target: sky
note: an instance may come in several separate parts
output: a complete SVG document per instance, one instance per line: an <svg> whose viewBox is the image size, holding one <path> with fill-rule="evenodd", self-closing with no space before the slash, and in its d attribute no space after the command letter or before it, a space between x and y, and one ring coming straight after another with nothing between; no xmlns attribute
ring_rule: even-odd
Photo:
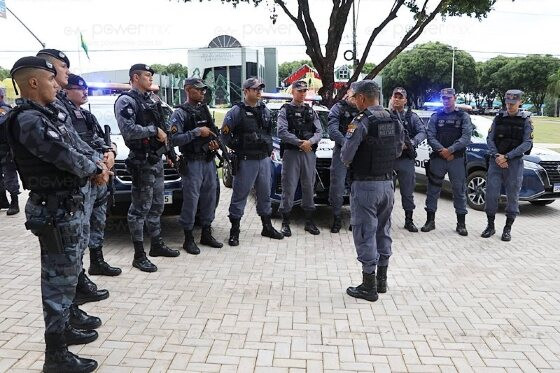
<svg viewBox="0 0 560 373"><path fill-rule="evenodd" d="M106 70L127 69L134 63L165 64L177 62L187 65L187 49L206 47L215 36L226 34L234 36L245 46L278 48L278 63L307 58L302 38L296 27L279 8L275 26L270 19L270 0L263 0L259 7L243 4L235 8L218 0L187 3L175 0L5 0L7 5L48 47L66 51L71 61L71 70L77 73ZM497 0L494 11L481 21L467 17L449 17L445 21L438 17L429 25L415 44L431 41L439 41L470 52L476 60L486 60L497 55L551 54L560 57L558 34L560 18L560 0ZM10 68L17 59L26 55L33 55L42 47L8 11L6 19L0 17L0 66ZM393 0L356 0L358 55L363 48L372 30L386 15ZM401 9L399 17L386 27L376 40L367 61L379 63L399 41L413 21L409 11ZM312 16L317 26L322 44L326 42L328 23L332 1L328 0L310 0ZM344 51L351 48L351 20L346 27L337 64L347 63L342 56ZM90 60L80 48L80 32L90 48ZM293 10L296 0L286 0Z"/></svg>

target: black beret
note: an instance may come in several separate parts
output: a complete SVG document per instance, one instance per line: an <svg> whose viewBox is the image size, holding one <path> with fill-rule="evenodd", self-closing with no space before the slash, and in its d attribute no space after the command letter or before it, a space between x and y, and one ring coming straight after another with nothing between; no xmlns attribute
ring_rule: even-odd
<svg viewBox="0 0 560 373"><path fill-rule="evenodd" d="M11 76L13 77L15 73L19 70L27 68L40 69L46 70L51 72L56 75L56 70L52 64L48 61L44 59L33 56L26 56L28 57L23 57L16 61L12 68L10 72Z"/></svg>
<svg viewBox="0 0 560 373"><path fill-rule="evenodd" d="M153 69L148 65L144 64L136 64L132 65L129 71L129 77L132 77L134 71L147 71L153 74L155 73Z"/></svg>
<svg viewBox="0 0 560 373"><path fill-rule="evenodd" d="M84 79L78 75L73 74L69 74L68 81L68 85L71 86L75 86L86 89L88 87Z"/></svg>
<svg viewBox="0 0 560 373"><path fill-rule="evenodd" d="M42 54L51 56L61 61L65 62L68 68L70 67L70 62L66 54L59 50L55 49L42 49L37 53L37 57L38 56Z"/></svg>

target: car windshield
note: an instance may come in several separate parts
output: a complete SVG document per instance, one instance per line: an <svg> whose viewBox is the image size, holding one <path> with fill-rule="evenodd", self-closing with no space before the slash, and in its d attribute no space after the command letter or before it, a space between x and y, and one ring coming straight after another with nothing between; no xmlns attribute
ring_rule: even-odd
<svg viewBox="0 0 560 373"><path fill-rule="evenodd" d="M94 114L103 129L105 125L109 125L111 128L111 134L116 135L120 135L120 130L117 123L114 112L114 104L109 104L92 103L82 106Z"/></svg>
<svg viewBox="0 0 560 373"><path fill-rule="evenodd" d="M323 129L322 138L329 138L328 131L328 113L330 112L323 110L315 110L318 115ZM277 117L279 110L280 109L271 109L273 126L272 127L272 133L275 134L277 133Z"/></svg>

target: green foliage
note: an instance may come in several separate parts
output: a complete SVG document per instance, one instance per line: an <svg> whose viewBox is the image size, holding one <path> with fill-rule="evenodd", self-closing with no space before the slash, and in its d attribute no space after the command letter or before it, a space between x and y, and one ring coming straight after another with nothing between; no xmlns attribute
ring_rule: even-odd
<svg viewBox="0 0 560 373"><path fill-rule="evenodd" d="M390 97L393 87L400 86L406 88L410 99L420 105L443 88L449 87L451 82L452 50L450 46L437 42L431 42L415 46L412 50L401 53L382 70L384 97ZM459 92L474 92L477 80L476 64L472 56L467 52L455 50L455 89Z"/></svg>
<svg viewBox="0 0 560 373"><path fill-rule="evenodd" d="M186 78L188 73L187 67L179 63L172 63L168 65L156 64L149 65L156 73L167 75L172 75L177 76L181 78Z"/></svg>
<svg viewBox="0 0 560 373"><path fill-rule="evenodd" d="M313 63L309 60L300 60L296 61L293 61L285 62L279 65L278 68L279 80L282 81L298 69L305 64L309 65L309 66L313 67Z"/></svg>
<svg viewBox="0 0 560 373"><path fill-rule="evenodd" d="M3 69L5 68L0 67L0 80L3 80L9 77L10 77L10 73L8 69Z"/></svg>

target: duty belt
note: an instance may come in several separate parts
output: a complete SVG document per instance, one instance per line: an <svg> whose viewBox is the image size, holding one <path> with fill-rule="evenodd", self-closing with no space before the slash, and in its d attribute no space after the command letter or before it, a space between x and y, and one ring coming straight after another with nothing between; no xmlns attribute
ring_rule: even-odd
<svg viewBox="0 0 560 373"><path fill-rule="evenodd" d="M214 158L214 154L210 153L183 153L183 157L188 161L205 161L209 162L210 161Z"/></svg>
<svg viewBox="0 0 560 373"><path fill-rule="evenodd" d="M29 197L32 203L36 205L42 205L46 206L48 210L53 212L60 208L70 212L75 212L79 210L80 206L83 206L84 198L82 194L78 191L70 191L47 193L38 193L31 191Z"/></svg>
<svg viewBox="0 0 560 373"><path fill-rule="evenodd" d="M353 180L358 181L383 181L392 180L393 178L393 173L386 173L388 174L377 176L367 176L353 175Z"/></svg>
<svg viewBox="0 0 560 373"><path fill-rule="evenodd" d="M237 156L239 160L260 160L264 159L269 156L268 155L264 153L259 153L261 154L254 154L250 155L244 154L238 154Z"/></svg>

